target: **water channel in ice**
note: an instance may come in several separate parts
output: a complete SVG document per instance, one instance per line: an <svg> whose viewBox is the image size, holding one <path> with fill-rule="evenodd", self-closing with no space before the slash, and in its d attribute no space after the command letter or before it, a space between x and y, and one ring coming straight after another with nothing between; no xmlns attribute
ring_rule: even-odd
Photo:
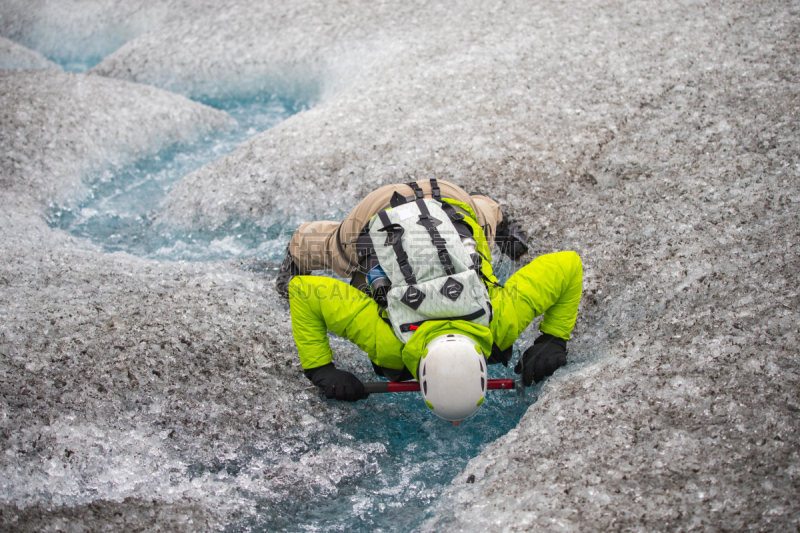
<svg viewBox="0 0 800 533"><path fill-rule="evenodd" d="M311 490L299 498L272 498L232 481L231 491L255 513L245 513L250 517L228 526L229 531L410 531L426 517L426 510L470 460L488 444L513 428L536 397L536 389L523 399L508 391L491 392L479 413L456 428L432 416L416 393L377 395L356 404L338 404L331 408L338 414L334 431L329 421L322 421L329 429L288 437L281 444L282 453L297 461L319 452L330 462L329 482L310 481ZM87 178L88 194L63 205L52 204L48 216L50 225L91 241L110 252L122 251L139 256L168 261L210 261L246 256L273 263L280 260L290 235L301 221L284 219L278 214L267 223L232 222L213 230L179 230L157 221L157 216L169 192L186 174L228 153L251 136L272 127L308 105L302 102L293 102L271 97L204 102L229 112L239 122L238 128L210 134L190 145L173 146L124 168L109 169ZM186 458L188 478L215 476L230 480L251 478L276 455L255 450L242 450L236 460L208 467ZM495 264L500 280L509 278L517 266L500 258ZM510 369L498 365L490 369L490 378L512 377ZM366 454L355 467L349 464L354 448ZM353 350L343 339L333 339L334 349ZM534 334L530 328L522 341L529 343ZM362 374L361 378L378 379Z"/></svg>

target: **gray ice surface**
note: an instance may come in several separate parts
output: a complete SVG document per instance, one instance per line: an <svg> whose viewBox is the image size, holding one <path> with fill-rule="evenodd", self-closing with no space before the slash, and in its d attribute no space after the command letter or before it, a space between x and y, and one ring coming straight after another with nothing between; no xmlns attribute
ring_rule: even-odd
<svg viewBox="0 0 800 533"><path fill-rule="evenodd" d="M443 178L489 193L526 225L534 241L531 256L562 249L578 250L585 263L585 295L570 349L570 365L556 373L516 429L490 446L456 477L423 531L798 530L800 474L798 364L800 148L798 132L798 2L770 0L762 2L650 1L403 3L396 24L383 23L393 4L303 4L303 10L259 1L253 13L284 10L289 37L269 38L270 54L259 48L258 64L316 77L327 99L188 177L172 194L167 216L187 226L216 226L229 219L258 219L277 209L347 210L374 187L410 176ZM308 385L299 372L287 311L256 264L171 264L100 252L46 226L40 203L80 177L81 153L96 165L87 140L112 136L122 109L145 130L151 94L102 109L91 137L73 128L78 147L33 133L36 123L2 120L3 156L10 138L32 163L3 167L0 254L0 376L2 390L0 498L5 524L42 524L69 518L112 522L112 507L127 515L164 516L164 528L195 530L231 520L247 507L236 496L241 487L277 500L336 488L328 474L358 476L376 450L328 449L298 460L281 446L335 427L337 409L296 391ZM262 67L235 71L230 62L256 38L235 9L229 10L242 32L216 33L206 8L197 7L173 33L141 34L95 68L97 73L147 82L194 96L208 94L209 80L250 80ZM231 475L222 467L248 444L273 452L262 472ZM77 119L54 86L39 122L71 123ZM103 147L112 161L159 143L146 136ZM43 81L3 73L1 98L20 88L34 94ZM53 164L76 170L53 182L40 169ZM321 26L307 32L300 22L316 9ZM332 68L338 53L331 43L342 43L343 69ZM375 54L352 60L362 43ZM197 74L205 63L216 69L210 78Z"/></svg>
<svg viewBox="0 0 800 533"><path fill-rule="evenodd" d="M2 128L0 132L0 182L5 190L23 192L44 202L60 195L74 195L83 178L90 172L127 164L141 157L157 153L161 148L175 143L188 142L209 130L230 125L232 120L226 113L191 101L181 96L148 86L119 80L54 71L2 70L0 74L0 108L2 112Z"/></svg>
<svg viewBox="0 0 800 533"><path fill-rule="evenodd" d="M0 36L0 69L31 69L44 70L51 69L60 70L59 66L38 53L12 41Z"/></svg>
<svg viewBox="0 0 800 533"><path fill-rule="evenodd" d="M293 352L288 313L273 295L271 283L239 264L205 264L157 263L122 254L102 254L94 246L48 227L43 217L43 203L55 194L74 194L87 170L155 153L168 143L188 141L210 128L228 126L230 118L224 113L152 87L94 76L14 70L0 73L2 108L2 210L0 214L0 385L2 391L0 485L4 528L52 523L71 517L98 528L117 519L111 502L146 516L165 512L163 527L192 531L244 508L233 494L243 486L215 465L234 460L242 445L265 449L264 458L276 454L282 476L269 475L253 492L273 490L286 499L300 480L316 476L322 463L312 455L294 464L276 443L318 427L307 413L324 411L326 407L299 409L307 397L297 391L307 386ZM350 454L348 465L366 461L356 448ZM313 481L296 490L314 490Z"/></svg>
<svg viewBox="0 0 800 533"><path fill-rule="evenodd" d="M196 98L223 97L232 94L251 97L264 92L272 92L297 101L326 99L340 91L367 65L381 58L381 54L412 20L424 1L403 2L356 0L329 2L302 0L291 2L245 2L234 0L211 2L168 2L166 9L171 13L167 22L127 43L92 69L93 73L151 84Z"/></svg>
<svg viewBox="0 0 800 533"><path fill-rule="evenodd" d="M157 0L139 0L135 2L121 2L114 0L0 0L0 35L30 48L59 63L81 65L86 62L95 63L115 50L128 41L146 32L157 28L168 22L173 12L169 9L170 3Z"/></svg>

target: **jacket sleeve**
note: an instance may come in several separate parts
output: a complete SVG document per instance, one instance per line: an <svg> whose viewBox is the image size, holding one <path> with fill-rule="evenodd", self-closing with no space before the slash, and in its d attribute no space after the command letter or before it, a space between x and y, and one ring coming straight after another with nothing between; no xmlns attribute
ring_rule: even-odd
<svg viewBox="0 0 800 533"><path fill-rule="evenodd" d="M394 334L391 327L380 318L378 304L362 292L346 283L328 277L306 276L295 276L289 284L289 297L293 333L302 367L306 371L332 362L332 352L327 335L328 330L351 341L368 354L371 360L380 366L397 369L404 368L401 354L403 345Z"/></svg>
<svg viewBox="0 0 800 533"><path fill-rule="evenodd" d="M583 269L580 257L574 252L559 252L540 256L514 274L503 288L492 290L492 303L496 318L491 325L495 342L501 350L507 349L530 324L535 317L544 314L544 318L539 325L540 331L568 340L576 322L578 307L581 298Z"/></svg>

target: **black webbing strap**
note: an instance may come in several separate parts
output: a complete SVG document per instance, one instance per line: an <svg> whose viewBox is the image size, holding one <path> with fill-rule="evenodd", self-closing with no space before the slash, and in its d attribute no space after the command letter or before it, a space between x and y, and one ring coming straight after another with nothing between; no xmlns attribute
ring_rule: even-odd
<svg viewBox="0 0 800 533"><path fill-rule="evenodd" d="M448 216L453 223L458 222L463 220L467 217L464 213L457 209L452 205L445 202L441 202L441 207Z"/></svg>
<svg viewBox="0 0 800 533"><path fill-rule="evenodd" d="M379 315L379 316L384 322L390 326L392 326L392 324L389 318L385 307L380 310Z"/></svg>
<svg viewBox="0 0 800 533"><path fill-rule="evenodd" d="M480 270L482 266L482 261L481 256L478 252L470 254L470 258L471 258L473 263L471 269L473 270L480 271Z"/></svg>
<svg viewBox="0 0 800 533"><path fill-rule="evenodd" d="M416 182L409 182L405 184L410 187L413 191L417 199L423 199L424 197L424 193L422 189L418 186Z"/></svg>
<svg viewBox="0 0 800 533"><path fill-rule="evenodd" d="M378 214L381 221L385 226L377 231L387 231L387 238L384 245L393 247L401 273L408 285L416 285L417 281L415 277L412 269L408 261L408 257L402 245L402 237L404 230L402 226L398 224L392 224L385 211L381 210Z"/></svg>
<svg viewBox="0 0 800 533"><path fill-rule="evenodd" d="M374 247L369 232L369 222L362 229L357 238L355 244L359 260L364 257L371 255L374 255Z"/></svg>
<svg viewBox="0 0 800 533"><path fill-rule="evenodd" d="M441 191L438 185L438 180L432 177L429 181L431 186L431 194L432 198L438 201L441 201ZM410 187L413 191L417 199L424 199L424 191L418 186L416 182L409 182L405 184Z"/></svg>
<svg viewBox="0 0 800 533"><path fill-rule="evenodd" d="M482 269L482 265L481 261L486 261L487 263L491 263L482 253L476 250L471 256L473 263L470 270L474 270L483 281L487 285L493 285L500 288L503 288L503 285L496 281L493 281L485 275Z"/></svg>
<svg viewBox="0 0 800 533"><path fill-rule="evenodd" d="M436 200L441 201L441 195L437 180L433 178L429 180L430 182L432 193L432 198Z"/></svg>
<svg viewBox="0 0 800 533"><path fill-rule="evenodd" d="M468 223L464 222L466 215L459 210L446 202L441 202L440 206L450 219L459 235L462 238L466 237L473 238L473 229Z"/></svg>
<svg viewBox="0 0 800 533"><path fill-rule="evenodd" d="M420 199L416 202L420 211L418 224L422 225L428 232L431 238L431 242L436 248L439 259L445 271L448 276L455 274L455 269L452 263L452 260L447 250L445 239L441 237L436 227L442 222L432 217L424 201Z"/></svg>

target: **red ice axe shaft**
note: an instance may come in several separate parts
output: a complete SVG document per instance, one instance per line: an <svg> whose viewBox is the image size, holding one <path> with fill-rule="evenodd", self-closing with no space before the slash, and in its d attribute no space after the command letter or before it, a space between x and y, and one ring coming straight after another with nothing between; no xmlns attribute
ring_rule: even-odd
<svg viewBox="0 0 800 533"><path fill-rule="evenodd" d="M420 384L414 380L409 382L369 382L363 383L365 393L383 393L406 392L411 392L420 391ZM515 390L515 384L513 379L489 379L487 383L487 389L494 390Z"/></svg>

